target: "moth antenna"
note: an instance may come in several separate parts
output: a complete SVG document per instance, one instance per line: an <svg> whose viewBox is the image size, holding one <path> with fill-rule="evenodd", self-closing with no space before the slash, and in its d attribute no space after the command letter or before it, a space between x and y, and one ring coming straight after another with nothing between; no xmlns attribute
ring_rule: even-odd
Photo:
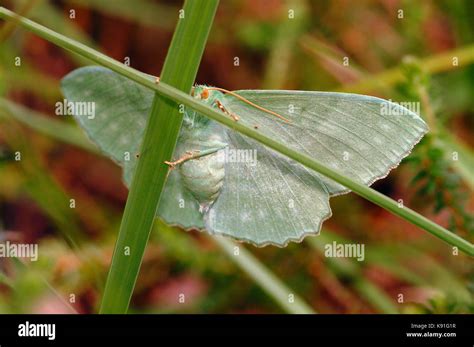
<svg viewBox="0 0 474 347"><path fill-rule="evenodd" d="M216 87L206 87L206 89L211 90L215 90L223 92L227 94L229 94L252 106L262 111L273 115L279 118L288 123L291 123L291 121L277 113L260 106L241 96L236 93L222 88Z"/></svg>

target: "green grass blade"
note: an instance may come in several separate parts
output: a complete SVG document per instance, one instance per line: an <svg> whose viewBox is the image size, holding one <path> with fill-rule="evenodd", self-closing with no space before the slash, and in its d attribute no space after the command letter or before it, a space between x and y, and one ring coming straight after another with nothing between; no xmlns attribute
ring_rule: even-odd
<svg viewBox="0 0 474 347"><path fill-rule="evenodd" d="M306 0L292 0L287 3L287 7L299 14L294 18L289 21L286 13L281 19L270 51L262 85L263 89L279 89L285 85L288 78L291 74L292 65L294 62L296 50L295 49L297 39L301 36L307 25L309 6Z"/></svg>
<svg viewBox="0 0 474 347"><path fill-rule="evenodd" d="M116 0L112 1L94 0L68 0L65 2L71 6L77 6L92 9L108 15L122 18L128 21L160 29L172 29L175 24L174 18L177 12L178 8L175 6L157 3L149 0L136 0L132 1L128 0Z"/></svg>
<svg viewBox="0 0 474 347"><path fill-rule="evenodd" d="M32 110L21 105L0 97L0 119L3 117L11 117L35 130L64 142L97 154L101 153L97 147L85 138L85 136L79 130L77 126L66 122L61 122L45 116L38 112Z"/></svg>
<svg viewBox="0 0 474 347"><path fill-rule="evenodd" d="M384 291L381 290L378 286L362 277L359 277L353 282L353 286L362 297L380 312L386 314L394 314L399 313L398 309L395 305L395 300L391 300Z"/></svg>
<svg viewBox="0 0 474 347"><path fill-rule="evenodd" d="M469 255L474 256L474 245L405 206L401 208L397 202L367 186L358 183L346 176L323 165L319 162L303 154L288 148L276 140L263 135L258 130L247 127L231 119L222 113L209 107L190 96L164 83L156 84L141 73L83 45L26 19L22 18L19 24L23 27L56 44L86 57L99 64L109 68L114 71L177 102L181 103L194 109L204 115L230 128L258 141L292 159L324 175L350 189L355 193L419 227ZM4 8L0 8L0 18L16 19L16 15Z"/></svg>
<svg viewBox="0 0 474 347"><path fill-rule="evenodd" d="M389 314L398 313L398 309L395 305L393 300L381 289L364 277L361 267L353 260L341 258L324 258L327 264L338 277L349 279L352 286L359 294L362 297L380 312ZM317 237L312 237L307 239L308 244L322 256L324 256L325 250L325 245L335 241L339 243L347 243L346 241L327 230L323 230Z"/></svg>
<svg viewBox="0 0 474 347"><path fill-rule="evenodd" d="M443 132L445 133L440 134L439 138L437 139L444 150L446 156L452 164L452 165L457 171L468 185L471 190L474 190L474 156L473 152L470 148L448 132ZM456 151L458 157L457 160L453 160L453 155Z"/></svg>
<svg viewBox="0 0 474 347"><path fill-rule="evenodd" d="M181 126L182 118L177 105L161 95L156 94L146 129L141 149L142 154L132 181L108 277L100 311L102 313L123 313L127 311L129 303L138 274L145 249L156 213L161 193L165 183L168 171L168 167L164 162L171 159ZM185 92L189 92L194 82L218 4L218 0L210 0L203 3L187 0L184 7L184 18L180 19L174 35L163 67L161 79L165 82Z"/></svg>
<svg viewBox="0 0 474 347"><path fill-rule="evenodd" d="M230 258L235 263L240 267L257 283L287 312L297 314L312 314L316 313L312 308L307 305L304 301L281 282L275 275L259 262L253 255L240 245L238 245L239 249L239 255L234 255L234 247L238 246L231 241L222 237L213 237L214 242L219 245ZM291 303L288 296L293 295Z"/></svg>
<svg viewBox="0 0 474 347"><path fill-rule="evenodd" d="M423 66L424 70L432 74L440 73L471 64L474 62L474 45L468 45L461 48L425 58L420 58L420 66ZM389 69L377 74L369 76L359 81L349 84L343 86L337 90L341 92L362 93L366 93L372 90L377 90L381 85L386 86L393 86L404 80L404 75L402 66L396 66L396 67ZM459 65L453 65L452 61L453 57L458 57Z"/></svg>

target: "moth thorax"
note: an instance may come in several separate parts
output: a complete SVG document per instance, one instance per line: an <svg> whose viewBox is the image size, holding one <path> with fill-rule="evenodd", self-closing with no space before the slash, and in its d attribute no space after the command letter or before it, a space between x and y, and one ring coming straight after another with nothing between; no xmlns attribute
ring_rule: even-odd
<svg viewBox="0 0 474 347"><path fill-rule="evenodd" d="M223 185L225 173L224 163L221 159L217 152L200 158L187 161L180 166L180 173L185 186L198 201L201 208L201 212L205 212L212 204L218 196Z"/></svg>

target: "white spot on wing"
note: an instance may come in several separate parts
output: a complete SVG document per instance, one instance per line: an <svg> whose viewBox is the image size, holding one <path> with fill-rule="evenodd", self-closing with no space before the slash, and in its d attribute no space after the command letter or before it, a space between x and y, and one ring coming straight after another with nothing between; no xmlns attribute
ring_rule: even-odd
<svg viewBox="0 0 474 347"><path fill-rule="evenodd" d="M250 220L251 218L250 214L247 212L245 211L241 213L241 220L244 222L246 222Z"/></svg>

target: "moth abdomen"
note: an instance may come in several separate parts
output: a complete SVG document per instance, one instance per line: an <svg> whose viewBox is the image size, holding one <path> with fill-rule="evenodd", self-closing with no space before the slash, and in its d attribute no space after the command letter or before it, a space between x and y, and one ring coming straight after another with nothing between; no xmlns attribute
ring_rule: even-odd
<svg viewBox="0 0 474 347"><path fill-rule="evenodd" d="M208 206L212 204L219 194L224 182L225 172L224 162L219 157L218 153L214 153L203 157L185 162L180 167L180 173L185 186L199 202L201 206Z"/></svg>
<svg viewBox="0 0 474 347"><path fill-rule="evenodd" d="M218 196L224 183L225 172L224 163L218 149L226 147L225 134L221 127L214 123L210 123L205 127L184 127L180 140L177 152L175 157L180 157L190 151L204 152L211 151L211 153L186 161L179 166L179 170L182 181L185 187L199 203L202 211L206 210L215 200Z"/></svg>

